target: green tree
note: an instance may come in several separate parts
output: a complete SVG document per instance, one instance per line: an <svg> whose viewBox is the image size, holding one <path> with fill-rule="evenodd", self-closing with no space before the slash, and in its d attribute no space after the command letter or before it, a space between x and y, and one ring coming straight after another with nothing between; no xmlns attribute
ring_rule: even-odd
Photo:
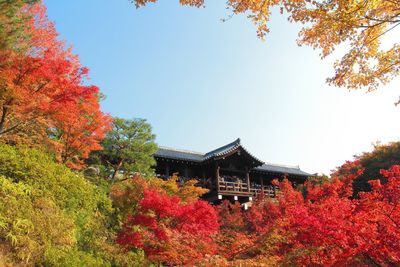
<svg viewBox="0 0 400 267"><path fill-rule="evenodd" d="M348 163L345 164L337 169L333 175L337 175L342 176L357 172L358 170L363 169L363 173L354 180L353 185L354 196L357 196L359 192L371 191L371 186L368 181L378 179L385 184L386 178L381 174L381 170L388 169L393 165L397 165L400 164L400 142L392 142L387 144L382 144L378 143L374 144L374 149L370 152L364 152L360 154L355 156L355 163L357 164L352 164L350 169Z"/></svg>
<svg viewBox="0 0 400 267"><path fill-rule="evenodd" d="M152 167L155 165L154 154L157 150L157 146L155 142L155 136L152 132L151 126L147 123L145 119L133 119L131 120L119 118L114 118L112 124L112 130L108 133L106 137L102 142L103 150L99 151L93 153L89 163L99 163L105 167L107 176L110 176L113 181L119 173L123 173L125 177L126 177L136 172L147 175L153 173Z"/></svg>
<svg viewBox="0 0 400 267"><path fill-rule="evenodd" d="M22 48L15 45L18 39L21 44L21 40L29 37L26 33L26 25L25 20L28 19L28 14L20 12L22 7L31 5L39 1L37 0L0 0L0 49L11 49Z"/></svg>

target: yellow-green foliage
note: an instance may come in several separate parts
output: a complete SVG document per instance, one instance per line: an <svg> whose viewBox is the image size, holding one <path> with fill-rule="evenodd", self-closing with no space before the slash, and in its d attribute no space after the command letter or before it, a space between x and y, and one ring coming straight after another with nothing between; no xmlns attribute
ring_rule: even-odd
<svg viewBox="0 0 400 267"><path fill-rule="evenodd" d="M181 186L178 186L178 182L179 178L175 173L170 179L165 180L156 178L156 177L149 179L150 186L163 189L168 194L172 196L176 196L180 197L183 202L189 202L197 199L209 191L208 189L197 186L195 185L199 182L197 180L193 179L185 181Z"/></svg>
<svg viewBox="0 0 400 267"><path fill-rule="evenodd" d="M33 197L34 189L21 183L15 184L3 176L0 176L0 235L2 239L1 245L1 249L8 257L11 261L28 263L42 259L48 249L53 248L61 251L66 250L76 244L74 223L72 219L68 218L50 198L37 197Z"/></svg>
<svg viewBox="0 0 400 267"><path fill-rule="evenodd" d="M111 202L106 193L88 181L81 175L73 172L63 165L55 163L51 157L40 151L27 148L18 148L0 144L0 265L39 265L62 266L83 266L140 265L143 255L139 253L126 254L113 243L114 235L111 225L113 210Z"/></svg>

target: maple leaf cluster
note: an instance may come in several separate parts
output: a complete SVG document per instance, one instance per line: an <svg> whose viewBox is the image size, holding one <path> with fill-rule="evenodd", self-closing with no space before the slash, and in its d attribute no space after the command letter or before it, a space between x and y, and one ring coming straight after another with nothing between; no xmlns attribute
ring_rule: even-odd
<svg viewBox="0 0 400 267"><path fill-rule="evenodd" d="M191 198L185 203L178 194L169 194L162 182L149 182L139 177L133 179L130 190L113 190L112 197L120 202L127 196L124 192L130 192L130 196L136 199L127 204L132 207L125 217L123 226L118 236L117 242L127 249L143 249L149 260L169 265L228 266L369 266L397 266L400 262L400 165L395 165L388 169L381 171L387 182L383 184L378 180L371 180L372 191L359 193L358 198L353 198L352 183L363 171L359 161L345 163L346 174L333 174L330 180L317 184L311 181L306 183L304 192L294 189L288 180L273 181L280 188L276 198L259 197L252 204L250 210L244 210L240 204L226 201L214 207L203 201ZM137 191L131 189L135 183Z"/></svg>
<svg viewBox="0 0 400 267"><path fill-rule="evenodd" d="M378 180L371 180L372 191L360 193L358 198L352 198L352 182L363 172L359 167L359 162L346 162L344 167L355 171L345 176L333 176L331 180L321 185L306 183L306 195L294 189L288 181L277 182L281 190L276 200L262 198L255 201L249 211L245 212L238 207L227 203L220 207L221 232L218 239L225 257L232 263L241 264L289 265L302 266L397 266L400 262L400 165L394 165L388 170L382 170L382 175L387 178L387 183L383 184Z"/></svg>
<svg viewBox="0 0 400 267"><path fill-rule="evenodd" d="M141 192L142 198L134 212L128 213L124 223L122 229L117 238L117 242L124 247L128 249L142 248L150 260L170 265L180 265L192 263L210 254L215 254L216 247L213 241L213 237L218 231L219 226L215 209L208 203L204 201L196 199L191 199L187 202L183 202L179 196L175 195L168 195L166 191L159 186L155 186L140 177L136 176L131 183L138 185L139 190L135 192ZM112 195L113 198L121 201L121 196L126 192L134 192L131 186L122 190L119 188L114 188ZM191 189L192 185L186 185L187 188L182 190L185 194Z"/></svg>
<svg viewBox="0 0 400 267"><path fill-rule="evenodd" d="M56 152L59 160L71 167L78 168L82 165L82 159L88 157L90 151L101 149L100 143L109 127L110 118L100 111L99 102L100 92L96 86L84 85L89 70L81 65L77 56L72 53L70 48L66 48L65 43L59 40L53 23L48 20L46 10L42 2L31 5L25 5L19 12L25 16L24 25L24 38L20 38L10 47L6 46L0 50L0 138L9 143L23 143L31 145L46 145Z"/></svg>
<svg viewBox="0 0 400 267"><path fill-rule="evenodd" d="M324 58L331 54L339 47L345 45L345 55L334 64L335 74L326 80L329 84L350 89L368 88L369 91L377 89L380 85L387 83L400 74L400 49L397 28L400 24L399 0L364 0L348 1L338 0L322 1L300 0L226 0L226 7L233 14L245 14L256 25L258 38L264 39L269 30L268 23L274 11L284 13L290 22L298 23L302 25L299 35L298 45L306 45L321 51L320 56ZM198 7L204 6L206 0L179 0L180 4ZM147 4L157 2L157 0L131 0L138 8ZM394 33L391 37L388 33Z"/></svg>

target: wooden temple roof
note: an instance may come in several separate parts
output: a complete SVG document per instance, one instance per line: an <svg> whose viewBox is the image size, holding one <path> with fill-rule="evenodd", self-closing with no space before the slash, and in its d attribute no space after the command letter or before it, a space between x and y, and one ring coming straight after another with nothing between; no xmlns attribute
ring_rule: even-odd
<svg viewBox="0 0 400 267"><path fill-rule="evenodd" d="M155 154L155 157L171 159L181 160L185 161L202 162L204 161L204 154L197 152L190 151L186 150L182 150L173 148L164 147L160 146L158 150Z"/></svg>
<svg viewBox="0 0 400 267"><path fill-rule="evenodd" d="M219 159L225 156L229 156L232 152L240 150L252 161L254 167L250 172L266 173L264 172L273 173L279 173L296 175L303 176L313 176L308 173L303 171L297 166L290 166L267 163L265 163L258 159L246 150L241 144L239 138L233 142L228 144L206 153L203 153L186 150L164 147L159 147L158 151L154 154L155 158L159 158L175 160L184 161L201 164L201 163L215 159Z"/></svg>
<svg viewBox="0 0 400 267"><path fill-rule="evenodd" d="M290 166L274 164L267 163L260 166L256 167L251 170L253 172L261 172L284 173L295 175L304 176L313 176L313 175L303 171L298 167L300 166Z"/></svg>

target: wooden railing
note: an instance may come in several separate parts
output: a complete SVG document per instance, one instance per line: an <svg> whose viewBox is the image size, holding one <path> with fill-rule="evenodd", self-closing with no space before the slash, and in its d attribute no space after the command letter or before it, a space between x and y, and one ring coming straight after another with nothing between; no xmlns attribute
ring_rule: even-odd
<svg viewBox="0 0 400 267"><path fill-rule="evenodd" d="M276 189L274 187L270 186L263 186L263 188L259 187L255 188L250 188L250 192L254 195L256 196L263 193L261 192L264 192L265 196L274 197L276 196Z"/></svg>
<svg viewBox="0 0 400 267"><path fill-rule="evenodd" d="M250 189L248 189L248 185L247 183L237 182L233 182L219 181L219 192L238 193L239 193L256 196L263 193L264 192L265 195L271 197L275 197L276 193L276 191L274 187L270 186L266 186L250 187Z"/></svg>
<svg viewBox="0 0 400 267"><path fill-rule="evenodd" d="M241 192L249 192L247 183L237 182L230 182L220 181L219 184L219 191L224 191Z"/></svg>

